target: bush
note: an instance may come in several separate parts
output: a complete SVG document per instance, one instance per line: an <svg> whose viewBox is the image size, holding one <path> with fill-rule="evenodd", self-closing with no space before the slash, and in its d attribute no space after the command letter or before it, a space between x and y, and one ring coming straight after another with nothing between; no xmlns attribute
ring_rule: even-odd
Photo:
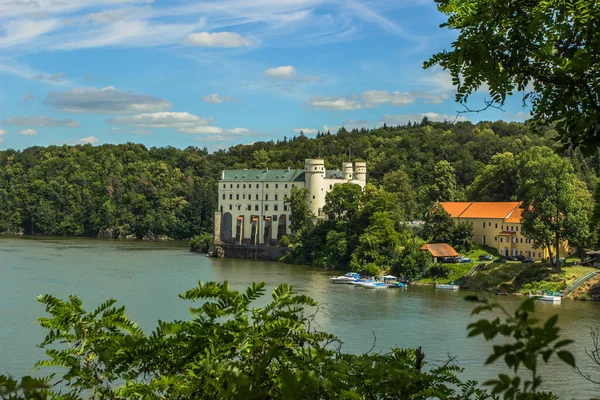
<svg viewBox="0 0 600 400"><path fill-rule="evenodd" d="M204 234L194 236L190 242L190 250L193 252L200 252L207 253L211 244L212 244L213 240L212 234L208 233L202 233Z"/></svg>
<svg viewBox="0 0 600 400"><path fill-rule="evenodd" d="M289 247L291 243L290 239L287 235L283 235L279 241L278 245L282 247Z"/></svg>
<svg viewBox="0 0 600 400"><path fill-rule="evenodd" d="M450 268L448 265L442 264L433 264L427 271L425 275L426 277L435 279L436 278L447 278L450 272Z"/></svg>
<svg viewBox="0 0 600 400"><path fill-rule="evenodd" d="M381 269L378 264L372 263L368 263L362 266L361 266L359 270L357 271L362 275L367 276L371 276L375 277L380 275L381 271Z"/></svg>

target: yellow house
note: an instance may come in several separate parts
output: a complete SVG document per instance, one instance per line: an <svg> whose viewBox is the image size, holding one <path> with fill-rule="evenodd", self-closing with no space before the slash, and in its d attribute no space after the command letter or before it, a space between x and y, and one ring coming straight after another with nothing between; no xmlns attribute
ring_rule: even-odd
<svg viewBox="0 0 600 400"><path fill-rule="evenodd" d="M549 259L548 248L533 248L533 242L522 234L520 202L440 202L439 204L447 211L456 222L469 222L473 228L473 241L477 244L490 246L497 249L499 255L510 256L521 255L533 259ZM570 249L566 241L559 247L561 257L570 254ZM552 252L556 254L555 247Z"/></svg>

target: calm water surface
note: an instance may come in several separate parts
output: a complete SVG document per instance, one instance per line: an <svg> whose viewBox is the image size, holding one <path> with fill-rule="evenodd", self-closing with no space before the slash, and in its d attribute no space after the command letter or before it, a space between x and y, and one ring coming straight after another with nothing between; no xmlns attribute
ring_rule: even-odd
<svg viewBox="0 0 600 400"><path fill-rule="evenodd" d="M480 338L466 339L466 325L475 319L469 316L472 305L463 300L464 292L436 291L429 287L410 287L406 290L368 290L345 285L333 285L328 282L329 272L298 266L247 260L211 259L187 251L187 244L182 242L105 241L89 239L37 238L0 237L0 372L18 376L31 373L34 361L45 358L43 352L35 346L43 339L44 331L36 325L35 319L44 314L44 308L36 300L37 294L48 293L64 298L72 293L78 294L90 310L108 298L116 298L127 307L127 314L149 332L159 319L170 320L188 317L188 303L178 298L178 294L193 287L199 280L230 281L233 287L241 289L253 282L266 281L269 290L279 283L290 283L300 292L310 295L321 304L317 318L320 328L338 335L343 341L347 352L366 352L375 344L375 351L387 351L391 346L406 347L422 346L429 363L443 363L449 355L455 356L465 371L462 377L482 381L495 376L502 370L502 365L482 366L492 347ZM590 345L589 328L600 323L600 304L566 300L560 305L539 302L537 306L541 319L558 312L563 335L577 341L572 350L583 367L592 367L584 355L584 347ZM589 384L562 364L557 363L544 367L545 389L553 391L566 399L583 399L599 396L600 387ZM507 308L514 309L521 299L512 296L498 298Z"/></svg>

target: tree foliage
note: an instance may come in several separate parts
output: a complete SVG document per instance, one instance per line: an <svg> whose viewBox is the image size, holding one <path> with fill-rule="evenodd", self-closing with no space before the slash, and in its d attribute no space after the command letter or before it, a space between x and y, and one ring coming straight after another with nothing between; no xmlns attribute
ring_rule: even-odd
<svg viewBox="0 0 600 400"><path fill-rule="evenodd" d="M539 125L551 124L555 127L563 144L569 146L581 146L590 154L596 153L600 135L600 48L600 39L597 34L600 23L600 3L596 0L563 0L499 2L495 0L436 0L439 10L449 17L441 26L458 32L458 37L452 44L452 49L435 54L425 63L425 67L440 66L449 71L457 88L456 100L466 105L469 96L486 84L492 100L486 106L502 106L507 96L517 92L522 93L524 103L530 103L533 121Z"/></svg>
<svg viewBox="0 0 600 400"><path fill-rule="evenodd" d="M314 314L308 313L318 306L310 297L296 293L290 285L282 284L272 289L270 302L260 301L265 293L265 283L253 284L244 291L231 290L228 283L200 282L197 286L181 294L179 298L196 303L190 309L191 319L168 322L160 321L152 333L146 334L126 316L124 307L116 307L116 300L108 300L92 311L87 311L77 296L71 295L67 301L48 295L39 296L38 301L45 305L48 316L38 319L48 333L40 346L46 349L46 359L36 363L40 367L61 367L54 377L38 378L25 377L19 381L0 375L0 397L7 399L160 399L167 398L190 399L204 398L219 399L417 399L474 400L497 399L501 393L505 399L555 399L550 393L538 392L541 382L539 367L541 361L548 363L554 354L569 366L576 366L573 357L565 348L571 341L559 339L556 315L541 324L530 315L534 311L532 299L525 300L513 316L494 303L485 303L474 310L474 314L501 309L505 318L483 319L469 325L469 336L483 335L488 341L501 334L508 340L496 347L486 363L502 358L515 373L522 367L533 373L530 381L500 373L498 379L486 382L493 393L480 389L476 381L462 381L459 376L461 369L450 358L446 363L427 365L422 349L393 349L386 353L351 354L343 352L341 342L332 334L314 329Z"/></svg>
<svg viewBox="0 0 600 400"><path fill-rule="evenodd" d="M560 245L565 239L575 244L586 245L590 238L589 225L589 215L591 208L589 192L580 190L581 185L568 160L560 157L547 148L535 147L519 156L519 197L522 202L522 232L538 246L548 248L552 260L556 259L556 266L560 269L558 262ZM555 246L557 254L553 254L551 246Z"/></svg>

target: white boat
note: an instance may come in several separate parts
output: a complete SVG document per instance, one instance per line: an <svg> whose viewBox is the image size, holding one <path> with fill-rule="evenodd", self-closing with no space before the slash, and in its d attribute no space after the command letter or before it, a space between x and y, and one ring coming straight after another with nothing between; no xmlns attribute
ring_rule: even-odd
<svg viewBox="0 0 600 400"><path fill-rule="evenodd" d="M387 285L388 288L401 288L407 286L403 283L398 281L398 278L394 276L390 275L387 275L383 276L383 283Z"/></svg>
<svg viewBox="0 0 600 400"><path fill-rule="evenodd" d="M361 286L365 288L372 289L379 289L388 288L388 285L382 282L374 281L371 282L362 284Z"/></svg>
<svg viewBox="0 0 600 400"><path fill-rule="evenodd" d="M334 277L330 278L330 281L337 284L351 284L357 281L360 281L360 275L357 273L348 273L342 276Z"/></svg>
<svg viewBox="0 0 600 400"><path fill-rule="evenodd" d="M555 293L540 295L534 295L530 293L529 293L528 297L533 299L535 300L546 301L557 302L561 302L562 300L562 296L554 294Z"/></svg>
<svg viewBox="0 0 600 400"><path fill-rule="evenodd" d="M435 289L450 290L459 290L460 286L452 283L448 284L438 284L436 281L435 285Z"/></svg>

